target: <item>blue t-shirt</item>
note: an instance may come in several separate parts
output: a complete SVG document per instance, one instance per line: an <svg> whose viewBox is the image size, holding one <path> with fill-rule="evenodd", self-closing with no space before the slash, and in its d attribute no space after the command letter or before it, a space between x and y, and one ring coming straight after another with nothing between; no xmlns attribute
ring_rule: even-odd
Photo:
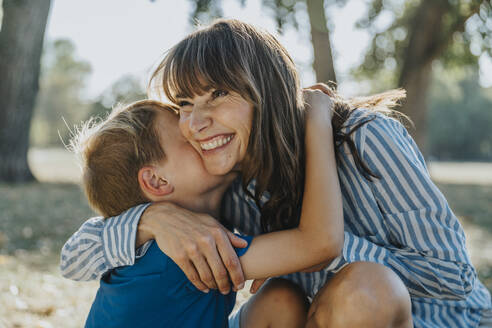
<svg viewBox="0 0 492 328"><path fill-rule="evenodd" d="M158 247L154 241L144 256L136 261L135 265L122 267L113 270L101 280L99 289L88 316L85 328L100 327L194 327L228 327L228 316L234 307L236 295L232 290L228 295L223 295L217 290L211 289L209 293L203 293L194 287L179 267L165 254ZM236 248L236 253L240 256L246 252L253 237L245 236L240 236L248 242L247 248Z"/></svg>

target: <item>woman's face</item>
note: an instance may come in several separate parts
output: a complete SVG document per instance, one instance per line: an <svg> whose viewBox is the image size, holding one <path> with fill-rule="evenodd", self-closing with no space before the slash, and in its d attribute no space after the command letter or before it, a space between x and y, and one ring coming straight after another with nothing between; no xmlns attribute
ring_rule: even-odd
<svg viewBox="0 0 492 328"><path fill-rule="evenodd" d="M202 157L205 167L210 174L217 175L224 175L233 170L240 170L240 165L246 154L253 120L253 106L237 93L213 89L201 95L191 98L177 97L180 110L180 119L179 124L181 132Z"/></svg>

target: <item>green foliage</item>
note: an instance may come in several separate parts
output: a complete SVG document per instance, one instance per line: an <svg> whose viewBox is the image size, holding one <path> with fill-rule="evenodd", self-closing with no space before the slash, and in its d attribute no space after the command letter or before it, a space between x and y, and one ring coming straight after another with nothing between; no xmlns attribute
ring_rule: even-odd
<svg viewBox="0 0 492 328"><path fill-rule="evenodd" d="M274 18L277 25L278 32L282 33L285 27L289 25L293 26L297 31L299 28L298 16L296 15L300 12L305 11L305 1L285 0L263 0L262 3L264 7L270 10ZM325 7L336 5L341 7L345 5L348 0L323 0ZM329 25L329 21L325 23Z"/></svg>
<svg viewBox="0 0 492 328"><path fill-rule="evenodd" d="M86 80L91 72L91 67L88 62L76 58L75 49L73 43L69 40L62 39L46 43L42 59L42 63L40 83L40 88L34 112L33 122L31 128L31 144L38 146L57 146L61 145L60 136L64 141L70 132L66 125L72 125L78 123L86 117L89 107L87 103L83 101L81 93L84 89Z"/></svg>
<svg viewBox="0 0 492 328"><path fill-rule="evenodd" d="M298 21L296 16L296 12L300 11L300 7L304 5L303 1L283 0L263 0L262 5L270 11L276 23L278 32L282 33L286 25L291 25L298 30L299 26Z"/></svg>
<svg viewBox="0 0 492 328"><path fill-rule="evenodd" d="M296 29L299 29L299 24L297 14L300 12L305 12L305 1L287 0L262 0L262 6L268 10L271 14L276 23L278 32L282 33L286 26L292 26ZM223 16L220 0L190 0L194 7L191 16L192 23L198 21L208 23L215 19ZM343 6L347 3L348 0L323 0L326 6L334 5ZM244 8L247 0L237 0Z"/></svg>
<svg viewBox="0 0 492 328"><path fill-rule="evenodd" d="M374 78L383 71L387 77L391 85L395 86L397 83L397 73L398 69L402 64L404 56L404 51L409 43L408 31L411 19L415 13L419 3L417 0L405 1L394 1L372 0L369 6L368 15L357 23L358 28L368 30L373 36L372 42L370 47L361 66L354 70L354 74L359 78ZM381 26L381 19L384 15L387 19L391 19L392 23L387 27Z"/></svg>
<svg viewBox="0 0 492 328"><path fill-rule="evenodd" d="M189 2L191 2L194 6L193 10L191 14L190 19L193 26L196 22L202 23L210 23L213 19L219 18L223 16L221 5L221 0L193 0ZM245 0L241 0L243 6Z"/></svg>
<svg viewBox="0 0 492 328"><path fill-rule="evenodd" d="M118 80L104 92L95 101L84 100L82 93L85 89L86 81L92 71L89 63L76 57L76 50L71 40L58 40L47 43L43 53L40 84L40 88L34 114L31 130L31 146L60 146L69 139L72 127L93 115L104 116L116 103L121 102L125 103L146 98L145 92L138 79L130 75L124 76Z"/></svg>
<svg viewBox="0 0 492 328"><path fill-rule="evenodd" d="M96 116L103 117L109 113L115 104L120 103L127 103L147 98L145 91L137 77L130 75L125 75L118 80L91 104L91 108L88 116Z"/></svg>
<svg viewBox="0 0 492 328"><path fill-rule="evenodd" d="M476 72L461 73L462 76L457 79L456 74L451 71L446 72L442 71L437 74L431 90L431 95L429 113L429 152L431 156L439 160L475 160L492 161L492 88L483 90L478 83L478 77Z"/></svg>
<svg viewBox="0 0 492 328"><path fill-rule="evenodd" d="M423 13L419 9L423 4L423 0L372 0L369 5L368 16L358 21L358 27L369 30L374 37L370 47L361 66L354 71L355 76L359 78L374 78L382 71L392 72L393 86L397 85L399 74L402 68L407 48L411 37L410 32L416 15ZM446 67L453 67L465 65L476 65L478 57L485 52L492 54L492 8L490 0L473 0L469 1L451 0L432 0L441 3L441 10L445 11L441 24L440 42L429 52L436 56L430 59L437 59ZM382 24L381 21L390 21L390 24Z"/></svg>

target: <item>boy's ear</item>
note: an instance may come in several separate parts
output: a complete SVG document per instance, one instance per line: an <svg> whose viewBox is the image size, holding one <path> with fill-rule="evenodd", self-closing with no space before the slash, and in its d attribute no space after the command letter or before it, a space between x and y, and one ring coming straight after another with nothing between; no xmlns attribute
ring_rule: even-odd
<svg viewBox="0 0 492 328"><path fill-rule="evenodd" d="M166 178L159 174L155 168L151 166L145 166L139 170L138 175L138 180L140 187L144 193L150 196L154 196L160 197L165 196L171 194L174 190L173 186Z"/></svg>

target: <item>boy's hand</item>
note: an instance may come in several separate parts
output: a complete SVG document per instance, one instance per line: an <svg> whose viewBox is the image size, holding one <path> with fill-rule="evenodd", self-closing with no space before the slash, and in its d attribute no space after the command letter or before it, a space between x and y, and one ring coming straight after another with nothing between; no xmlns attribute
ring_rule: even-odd
<svg viewBox="0 0 492 328"><path fill-rule="evenodd" d="M303 96L306 109L306 123L308 126L313 124L317 124L323 126L327 125L331 126L331 122L333 113L334 102L332 97L327 93L329 89L325 90L321 87L324 85L320 85L318 89L317 85L309 88L303 89Z"/></svg>
<svg viewBox="0 0 492 328"><path fill-rule="evenodd" d="M333 98L335 97L335 94L332 88L330 88L327 84L323 83L317 83L313 85L305 88L304 89L304 90L308 89L313 90L319 90L323 92L325 94Z"/></svg>
<svg viewBox="0 0 492 328"><path fill-rule="evenodd" d="M238 258L233 247L240 248L247 246L247 242L230 232L211 216L192 212L170 203L153 203L143 214L138 227L138 234L142 233L155 239L160 249L178 265L197 289L208 292L210 288L218 288L222 294L230 293L230 280L237 289L242 289L244 285L244 275Z"/></svg>

